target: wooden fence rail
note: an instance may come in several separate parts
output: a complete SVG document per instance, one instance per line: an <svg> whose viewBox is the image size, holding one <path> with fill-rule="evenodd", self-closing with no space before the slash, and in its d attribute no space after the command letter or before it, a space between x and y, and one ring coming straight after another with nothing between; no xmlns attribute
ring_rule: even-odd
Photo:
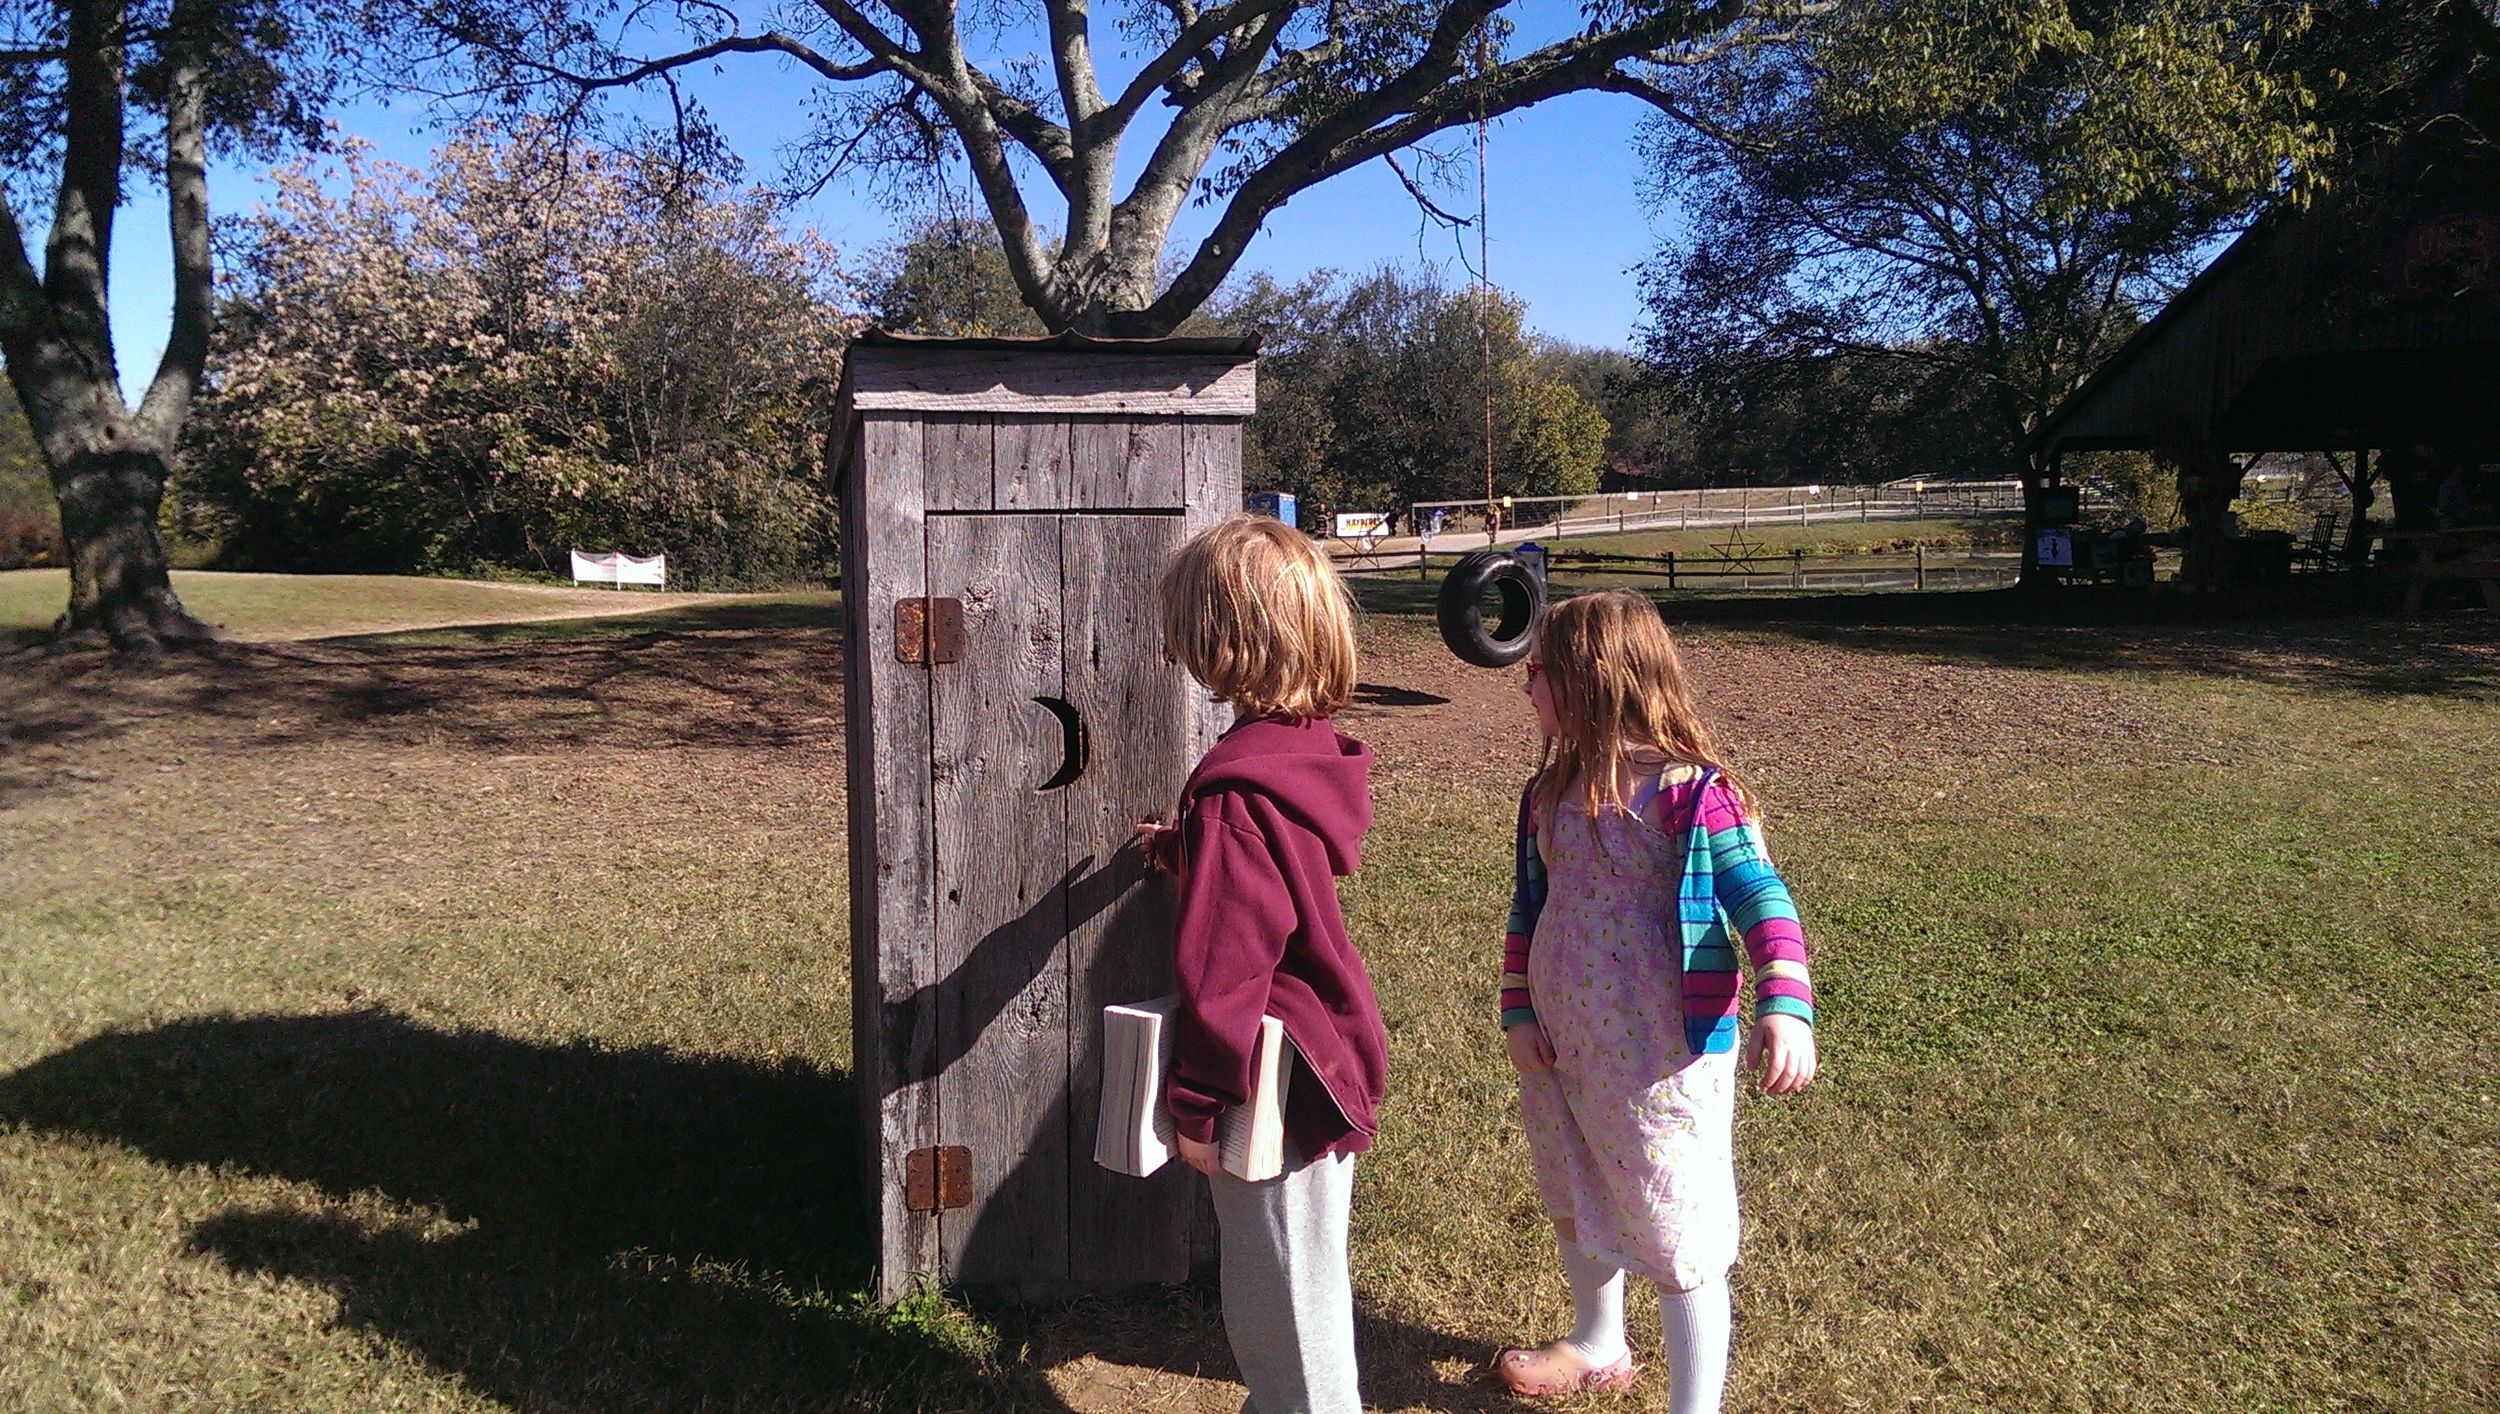
<svg viewBox="0 0 2500 1414"><path fill-rule="evenodd" d="M1656 579L1669 591L1710 587L1749 589L1957 589L2003 587L2019 578L2021 555L2016 551L1934 551L1916 547L1899 552L1767 552L1742 556L1666 552L1652 557L1569 551L1551 555L1548 572L1560 580L1585 576ZM1399 551L1342 556L1336 564L1341 573L1374 576L1409 573L1428 581L1457 562L1465 553Z"/></svg>

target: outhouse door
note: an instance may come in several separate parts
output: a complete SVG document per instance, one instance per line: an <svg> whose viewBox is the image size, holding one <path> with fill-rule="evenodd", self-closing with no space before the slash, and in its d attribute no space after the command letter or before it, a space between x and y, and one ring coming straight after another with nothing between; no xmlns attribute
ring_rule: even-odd
<svg viewBox="0 0 2500 1414"><path fill-rule="evenodd" d="M1187 1274L1192 1195L1174 1173L1141 1182L1093 1165L1100 1076L1099 1009L1170 990L1170 887L1148 879L1131 841L1136 820L1172 807L1175 761L1186 761L1203 714L1186 676L1165 661L1149 589L1188 527L1180 514L931 514L926 527L930 600L960 603L960 656L930 666L930 770L935 872L934 1025L937 1146L967 1151L969 1204L937 1214L945 1269L953 1280L1028 1288L1179 1280Z"/></svg>
<svg viewBox="0 0 2500 1414"><path fill-rule="evenodd" d="M1135 821L1170 809L1189 768L1221 731L1224 712L1164 656L1153 599L1161 568L1188 536L1239 510L1241 422L1255 409L1255 356L1239 341L921 341L863 336L845 364L844 536L854 1062L862 1125L861 1188L873 1211L880 1293L898 1297L920 1277L1041 1293L1180 1280L1196 1256L1201 1193L1179 1166L1143 1182L1094 1165L1103 1006L1169 992L1172 882L1149 877L1133 845Z"/></svg>

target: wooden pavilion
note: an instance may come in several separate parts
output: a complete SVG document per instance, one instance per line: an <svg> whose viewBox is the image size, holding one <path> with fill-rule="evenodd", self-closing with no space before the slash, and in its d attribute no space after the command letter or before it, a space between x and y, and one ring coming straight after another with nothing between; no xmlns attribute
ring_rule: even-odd
<svg viewBox="0 0 2500 1414"><path fill-rule="evenodd" d="M2285 204L2262 217L2038 427L2028 447L2052 485L2062 482L2064 453L2098 449L2152 451L2177 466L2187 529L2187 578L2217 586L2232 579L2226 514L2248 465L2264 453L2323 451L2382 456L2401 524L2427 523L2440 458L2476 465L2500 460L2500 34L2472 3L2447 0L2438 13L2439 44L2420 64L2409 117L2388 140L2358 156L2347 176L2303 208ZM2366 479L2357 478L2356 519L2369 505Z"/></svg>

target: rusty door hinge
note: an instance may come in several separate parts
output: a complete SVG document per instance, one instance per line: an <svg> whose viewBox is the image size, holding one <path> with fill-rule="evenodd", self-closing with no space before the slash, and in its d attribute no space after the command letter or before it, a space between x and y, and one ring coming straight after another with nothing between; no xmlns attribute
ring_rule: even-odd
<svg viewBox="0 0 2500 1414"><path fill-rule="evenodd" d="M962 661L965 643L963 604L959 598L898 598L894 613L895 657L900 662L916 664L947 664Z"/></svg>
<svg viewBox="0 0 2500 1414"><path fill-rule="evenodd" d="M968 1207L972 1201L971 1160L967 1146L933 1146L910 1151L906 1156L905 1193L907 1211L926 1213Z"/></svg>

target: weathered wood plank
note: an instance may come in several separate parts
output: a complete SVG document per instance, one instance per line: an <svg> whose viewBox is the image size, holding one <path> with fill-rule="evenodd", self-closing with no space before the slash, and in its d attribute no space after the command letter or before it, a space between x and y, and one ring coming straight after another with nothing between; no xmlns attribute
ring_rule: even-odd
<svg viewBox="0 0 2500 1414"><path fill-rule="evenodd" d="M926 670L896 662L890 637L895 600L925 594L920 425L911 420L864 418L847 469L844 503L846 696L855 1079L861 1106L862 1178L877 1241L879 1291L888 1300L907 1292L916 1274L938 1272L943 1260L937 1221L905 1210L903 1164L909 1151L937 1142L939 1110L935 1073L936 1013L929 1000L934 903L929 772L930 712Z"/></svg>
<svg viewBox="0 0 2500 1414"><path fill-rule="evenodd" d="M1069 505L1089 509L1177 510L1183 508L1184 423L1127 419L1081 418L1070 422Z"/></svg>
<svg viewBox="0 0 2500 1414"><path fill-rule="evenodd" d="M1075 879L1069 900L1070 1152L1077 1160L1069 1216L1072 1276L1079 1283L1126 1285L1179 1281L1188 1276L1197 1179L1179 1164L1141 1182L1084 1162L1094 1152L1101 1070L1100 1007L1163 995L1173 988L1170 928L1176 894L1168 876L1146 874L1132 843L1134 824L1151 815L1169 817L1194 756L1190 752L1200 690L1163 657L1154 601L1155 578L1186 532L1177 516L1070 516L1061 521L1068 638L1065 657L1069 700L1092 727L1095 747L1085 773L1067 789L1069 863Z"/></svg>
<svg viewBox="0 0 2500 1414"><path fill-rule="evenodd" d="M1241 422L1190 423L1183 430L1184 493L1187 507L1183 520L1183 537L1194 536L1242 510ZM1190 710L1185 723L1188 734L1180 754L1192 767L1230 726L1230 710L1199 689L1189 694ZM1190 1262L1194 1271L1212 1271L1217 1265L1217 1227L1211 1201L1203 1185L1198 1185L1192 1213Z"/></svg>
<svg viewBox="0 0 2500 1414"><path fill-rule="evenodd" d="M1192 526L1211 525L1241 512L1243 503L1242 440L1244 428L1241 422L1190 423L1181 428L1182 505L1188 508Z"/></svg>
<svg viewBox="0 0 2500 1414"><path fill-rule="evenodd" d="M1114 355L1060 352L921 350L860 346L849 351L853 405L863 411L1245 418L1255 409L1256 365L1251 358L1217 355Z"/></svg>
<svg viewBox="0 0 2500 1414"><path fill-rule="evenodd" d="M983 415L924 417L925 508L931 511L988 510L995 505L994 481L996 418Z"/></svg>
<svg viewBox="0 0 2500 1414"><path fill-rule="evenodd" d="M1035 701L1063 696L1063 628L1057 516L958 516L928 521L930 593L963 599L966 639L964 661L932 669L932 725L937 874L938 1055L942 1133L972 1149L973 1206L944 1216L940 1229L950 1275L963 1282L1026 1285L1064 1282L1068 1266L1067 1054L1069 1021L1064 949L1066 832L1064 793L1036 790L1063 758L1060 721Z"/></svg>
<svg viewBox="0 0 2500 1414"><path fill-rule="evenodd" d="M1058 508L1068 505L1070 434L1067 420L1057 417L1000 416L996 421L994 468L994 505L1000 509Z"/></svg>
<svg viewBox="0 0 2500 1414"><path fill-rule="evenodd" d="M1190 424L1169 420L1131 422L1128 427L1125 482L1128 505L1144 508L1171 508L1185 506L1184 433Z"/></svg>

